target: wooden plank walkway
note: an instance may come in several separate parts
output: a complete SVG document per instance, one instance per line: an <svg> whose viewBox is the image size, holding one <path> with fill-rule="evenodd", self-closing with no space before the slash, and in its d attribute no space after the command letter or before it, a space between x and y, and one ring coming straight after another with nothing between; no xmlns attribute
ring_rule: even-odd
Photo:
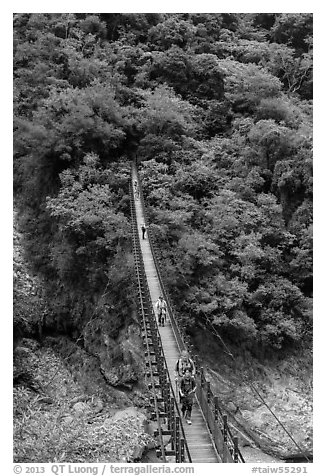
<svg viewBox="0 0 326 476"><path fill-rule="evenodd" d="M221 459L217 453L214 446L205 420L197 400L195 398L192 414L192 425L188 425L184 419L183 422L186 438L193 463L222 463ZM146 275L153 306L161 293L160 285L155 266L150 246L147 237L142 239L141 225L144 223L144 215L140 200L135 195L136 216L137 218L138 230ZM174 383L174 370L175 364L180 354L176 339L171 326L168 321L165 327L159 327L160 334L164 353L167 364L171 382ZM132 180L133 182L137 179L134 168Z"/></svg>

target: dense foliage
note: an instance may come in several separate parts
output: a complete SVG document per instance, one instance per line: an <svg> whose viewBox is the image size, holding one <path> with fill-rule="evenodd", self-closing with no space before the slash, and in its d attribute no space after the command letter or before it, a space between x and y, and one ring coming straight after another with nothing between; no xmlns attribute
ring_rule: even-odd
<svg viewBox="0 0 326 476"><path fill-rule="evenodd" d="M127 397L105 385L99 369L86 352L80 349L83 359L71 358L67 361L62 360L56 351L56 347L60 342L59 338L46 338L41 347L33 339L24 339L15 356L14 368L16 385L13 392L14 414L13 432L14 436L14 445L13 460L20 463L53 462L59 463L64 461L75 462L132 462L140 457L143 449L149 443L156 444L146 431L145 416L140 413L124 411L114 414L119 407L127 404ZM66 352L72 344L68 338L60 344L66 346Z"/></svg>
<svg viewBox="0 0 326 476"><path fill-rule="evenodd" d="M26 250L36 269L48 277L56 319L75 323L89 317L91 305L109 288L109 297L102 301L100 313L113 306L126 317L131 299L130 277L131 273L128 198L129 160L137 154L153 229L160 248L172 297L185 322L190 325L208 318L235 343L244 343L251 348L277 348L298 342L310 332L312 286L312 14L109 14L15 14L14 19L14 122L15 146L14 165L15 191L20 208L21 223L26 235Z"/></svg>

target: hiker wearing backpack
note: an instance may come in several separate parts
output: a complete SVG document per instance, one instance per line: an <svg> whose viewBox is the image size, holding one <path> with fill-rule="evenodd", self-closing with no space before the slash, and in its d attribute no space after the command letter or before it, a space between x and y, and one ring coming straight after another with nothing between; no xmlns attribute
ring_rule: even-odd
<svg viewBox="0 0 326 476"><path fill-rule="evenodd" d="M184 376L181 378L179 390L180 399L182 415L186 420L189 425L191 425L191 416L194 396L196 389L196 383L194 377L193 377L189 368L186 368Z"/></svg>
<svg viewBox="0 0 326 476"><path fill-rule="evenodd" d="M158 300L155 305L155 309L156 309L159 326L163 325L164 327L166 318L167 306L166 301L164 300L162 296L159 296Z"/></svg>
<svg viewBox="0 0 326 476"><path fill-rule="evenodd" d="M175 377L176 385L180 384L180 382L182 378L185 374L186 370L189 370L192 377L195 377L196 371L195 366L193 361L189 356L187 351L183 350L181 353L180 357L177 361L175 367Z"/></svg>

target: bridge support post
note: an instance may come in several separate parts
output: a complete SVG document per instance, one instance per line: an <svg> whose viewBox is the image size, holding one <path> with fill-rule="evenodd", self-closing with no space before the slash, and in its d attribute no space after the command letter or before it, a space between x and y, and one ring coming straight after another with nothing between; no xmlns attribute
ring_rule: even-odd
<svg viewBox="0 0 326 476"><path fill-rule="evenodd" d="M167 417L167 427L169 431L171 431L172 425L172 406L170 392L168 392L167 403L166 407ZM172 435L171 437L171 445L172 443Z"/></svg>
<svg viewBox="0 0 326 476"><path fill-rule="evenodd" d="M214 417L215 421L218 421L218 411L219 407L218 402L218 397L216 396L215 395L213 400L214 402Z"/></svg>
<svg viewBox="0 0 326 476"><path fill-rule="evenodd" d="M203 367L200 367L200 380L201 386L203 386L205 381L204 371Z"/></svg>
<svg viewBox="0 0 326 476"><path fill-rule="evenodd" d="M211 400L211 396L212 394L210 386L210 381L206 381L206 387L207 401L208 405L210 404Z"/></svg>
<svg viewBox="0 0 326 476"><path fill-rule="evenodd" d="M234 463L238 463L239 461L239 454L238 441L238 437L234 437L233 439L234 447L234 456L233 454L234 459Z"/></svg>
<svg viewBox="0 0 326 476"><path fill-rule="evenodd" d="M180 463L181 462L180 453L180 420L179 416L176 416L175 420L176 422L176 434L175 449L175 453L176 463Z"/></svg>
<svg viewBox="0 0 326 476"><path fill-rule="evenodd" d="M223 452L222 459L223 463L226 463L227 461L226 451L227 449L227 415L223 415Z"/></svg>
<svg viewBox="0 0 326 476"><path fill-rule="evenodd" d="M198 355L196 355L198 354L194 355L193 359L196 371L197 374L198 372Z"/></svg>
<svg viewBox="0 0 326 476"><path fill-rule="evenodd" d="M175 450L176 444L175 446L176 440L176 427L175 410L175 401L174 397L171 397L171 449L174 450Z"/></svg>
<svg viewBox="0 0 326 476"><path fill-rule="evenodd" d="M185 461L185 457L184 438L181 438L180 441L180 461L181 463Z"/></svg>

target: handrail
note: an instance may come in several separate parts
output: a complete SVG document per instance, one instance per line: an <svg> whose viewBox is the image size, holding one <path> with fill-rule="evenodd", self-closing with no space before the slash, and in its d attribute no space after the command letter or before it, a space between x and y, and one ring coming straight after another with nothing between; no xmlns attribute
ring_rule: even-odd
<svg viewBox="0 0 326 476"><path fill-rule="evenodd" d="M138 231L132 183L131 182L130 187L131 213L133 234L133 243L137 277L138 291L140 299L140 307L145 335L146 352L148 359L150 384L154 391L153 396L155 414L158 425L158 433L161 449L160 454L165 462L166 456L175 455L177 463L185 461L184 449L186 449L187 457L187 461L191 463L191 458L180 416L173 389L167 369L167 365L164 354L156 321L152 305L142 257ZM148 335L149 329L150 331L156 360L155 364L159 367L155 373L159 378L160 383L158 385L155 381L152 365L150 346ZM162 397L166 412L162 414L159 410L159 400L156 394L155 388L161 387ZM165 450L163 438L163 434L171 434L171 439L172 451ZM160 421L161 416L167 417L168 423L168 430L163 430ZM150 327L148 330L147 323Z"/></svg>
<svg viewBox="0 0 326 476"><path fill-rule="evenodd" d="M210 383L205 379L202 368L199 379L197 371L197 387L196 394L208 427L212 435L216 450L222 457L223 462L244 463L245 461L238 447L238 438L233 436L227 422L227 417L222 411L218 403L217 397L213 396L210 389ZM141 183L137 167L136 169L137 179L141 202L143 207L145 224L154 261L162 293L167 304L170 320L178 345L180 351L186 349L191 354L192 346L188 337L178 323L168 294L165 288L161 274L161 269L160 264L157 258L157 252L154 248L155 239L149 225ZM196 365L196 370L198 371L196 357L194 357ZM212 409L212 402L214 402L214 406Z"/></svg>
<svg viewBox="0 0 326 476"><path fill-rule="evenodd" d="M162 454L162 458L165 463L166 461L165 448L164 446L162 430L158 409L158 404L155 389L155 381L154 377L153 366L149 365L150 378L152 387L154 390L154 406L156 414L156 419L158 424L158 428L159 438ZM142 289L140 271L140 267L136 265L137 282L138 288L139 298L139 302L141 309L142 322L145 333L145 339L146 343L147 355L150 355L150 346L148 336L146 330L146 315L143 297L142 296ZM132 189L131 187L130 198L131 196L131 210L133 222L134 224L134 209ZM135 234L133 229L133 241L134 253L137 249L137 242Z"/></svg>
<svg viewBox="0 0 326 476"><path fill-rule="evenodd" d="M165 290L163 282L160 275L155 252L152 245L151 233L149 228L147 228L148 221L147 218L142 189L137 168L136 169L137 179L140 199L143 209L145 223L147 231L149 237L148 241L151 249L158 276L161 289L165 299L167 303L168 311L169 315L172 316L172 310L170 304L169 298ZM180 419L180 426L183 438L184 438L185 449L190 463L191 461L191 457L189 449L186 438L185 432L183 427L181 415L178 405L175 406L176 411ZM181 349L185 348L182 338L180 341L180 332L178 329L178 325L174 320L173 327L177 329L177 332L174 331L175 336L176 336L179 349L180 351L180 344L182 345ZM169 374L166 374L170 384L170 390L173 396L175 402L177 401L176 397L171 380ZM163 357L167 368L167 365L164 354L163 352Z"/></svg>

